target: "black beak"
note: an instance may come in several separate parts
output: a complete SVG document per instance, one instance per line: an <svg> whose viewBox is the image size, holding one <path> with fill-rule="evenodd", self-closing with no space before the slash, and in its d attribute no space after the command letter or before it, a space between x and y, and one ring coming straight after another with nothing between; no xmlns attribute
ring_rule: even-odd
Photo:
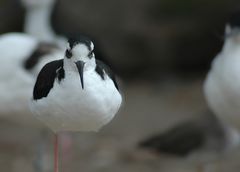
<svg viewBox="0 0 240 172"><path fill-rule="evenodd" d="M76 64L79 74L80 74L80 78L82 89L84 89L84 85L83 74L84 64L86 64L82 61L78 61L74 63Z"/></svg>

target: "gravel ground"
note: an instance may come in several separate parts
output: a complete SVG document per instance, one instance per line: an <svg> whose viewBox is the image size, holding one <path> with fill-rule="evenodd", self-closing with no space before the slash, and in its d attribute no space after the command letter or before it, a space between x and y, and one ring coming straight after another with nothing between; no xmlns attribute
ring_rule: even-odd
<svg viewBox="0 0 240 172"><path fill-rule="evenodd" d="M156 156L156 154L138 149L136 145L141 140L151 135L161 132L179 122L185 120L203 115L207 108L202 93L202 79L190 80L169 79L160 82L150 83L142 81L128 83L123 86L125 100L124 105L119 113L110 124L105 127L98 133L70 133L69 135L74 138L72 148L65 152L61 152L61 172L74 172L78 171L91 172L123 172L154 172L158 171L165 172L189 172L198 170L195 165L166 155ZM0 123L0 171L15 172L33 172L32 160L37 158L36 149L39 141L43 141L40 130L20 126L1 120ZM240 167L238 160L240 157L240 153L237 152L233 155L208 165L209 171L226 172L236 172ZM49 134L45 139L48 145L47 148L48 152L45 156L46 172L51 171L52 159L52 147L53 135L50 131Z"/></svg>

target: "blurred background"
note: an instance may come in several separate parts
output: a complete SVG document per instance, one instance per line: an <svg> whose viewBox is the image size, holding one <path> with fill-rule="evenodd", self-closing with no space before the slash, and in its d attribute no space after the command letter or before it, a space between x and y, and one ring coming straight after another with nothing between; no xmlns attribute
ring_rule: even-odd
<svg viewBox="0 0 240 172"><path fill-rule="evenodd" d="M74 150L62 164L62 171L72 172L77 171L93 172L108 171L142 172L171 171L194 171L194 167L190 166L176 167L169 165L169 159L162 157L156 157L139 151L136 144L146 137L165 130L177 122L205 114L208 109L206 105L202 91L202 84L211 62L214 57L221 49L223 42L224 26L232 11L237 10L239 4L238 0L223 0L219 1L199 0L130 0L123 0L119 1L113 0L58 0L54 8L52 19L52 26L58 34L67 36L74 33L81 33L86 34L96 40L98 48L103 52L104 58L120 78L121 88L125 101L121 110L111 123L98 133L71 133L74 137ZM0 171L14 172L19 171L29 172L33 171L31 160L35 157L33 149L36 139L39 135L39 131L2 120L0 120L0 135L1 139L0 150ZM19 0L0 0L0 33L22 32L25 12ZM213 164L214 169L217 165L218 172L233 171L240 168L239 162L235 160L237 155ZM49 145L53 142L49 138ZM47 160L51 165L51 158ZM53 149L49 148L51 154ZM13 142L9 145L9 140Z"/></svg>

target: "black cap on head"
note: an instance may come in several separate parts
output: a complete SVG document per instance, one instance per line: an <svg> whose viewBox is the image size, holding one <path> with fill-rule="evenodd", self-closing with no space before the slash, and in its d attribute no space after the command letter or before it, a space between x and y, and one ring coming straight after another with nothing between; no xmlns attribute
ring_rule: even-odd
<svg viewBox="0 0 240 172"><path fill-rule="evenodd" d="M240 10L236 10L238 11L233 12L228 22L228 23L232 29L233 28L239 27L240 29Z"/></svg>
<svg viewBox="0 0 240 172"><path fill-rule="evenodd" d="M79 36L78 34L78 36L70 37L68 41L70 48L72 49L76 44L81 43L85 44L88 48L90 51L91 49L91 41L92 43L91 39L86 36L82 35Z"/></svg>

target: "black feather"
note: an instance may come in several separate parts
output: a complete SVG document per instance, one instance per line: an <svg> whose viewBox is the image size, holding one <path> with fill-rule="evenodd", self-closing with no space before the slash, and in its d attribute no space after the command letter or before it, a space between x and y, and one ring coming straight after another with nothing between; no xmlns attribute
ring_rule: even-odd
<svg viewBox="0 0 240 172"><path fill-rule="evenodd" d="M110 68L110 67L106 65L106 64L99 60L96 60L96 67L95 71L99 74L102 79L104 80L104 71L113 81L115 86L119 91L119 89L115 76L113 72Z"/></svg>
<svg viewBox="0 0 240 172"><path fill-rule="evenodd" d="M58 60L48 63L43 67L38 76L34 87L33 94L33 99L36 100L40 99L47 96L51 89L53 88L54 82L56 78L60 81L65 77L65 73L63 67L63 58L62 60Z"/></svg>
<svg viewBox="0 0 240 172"><path fill-rule="evenodd" d="M85 44L88 48L90 51L91 49L91 42L90 38L86 37L88 36L81 35L77 35L79 36L70 37L68 40L69 45L71 49L76 45L76 44L81 43Z"/></svg>
<svg viewBox="0 0 240 172"><path fill-rule="evenodd" d="M205 141L205 133L197 126L193 124L189 123L187 124L181 125L168 131L167 132L150 138L140 143L140 147L146 148L157 151L157 152L162 153L172 154L178 156L186 156L192 152L196 150L201 148L204 145Z"/></svg>
<svg viewBox="0 0 240 172"><path fill-rule="evenodd" d="M53 50L57 48L58 47L54 44L46 43L39 43L39 45L37 47L32 53L25 61L23 65L26 70L30 70L35 67L39 60L45 56L46 55L52 53Z"/></svg>

